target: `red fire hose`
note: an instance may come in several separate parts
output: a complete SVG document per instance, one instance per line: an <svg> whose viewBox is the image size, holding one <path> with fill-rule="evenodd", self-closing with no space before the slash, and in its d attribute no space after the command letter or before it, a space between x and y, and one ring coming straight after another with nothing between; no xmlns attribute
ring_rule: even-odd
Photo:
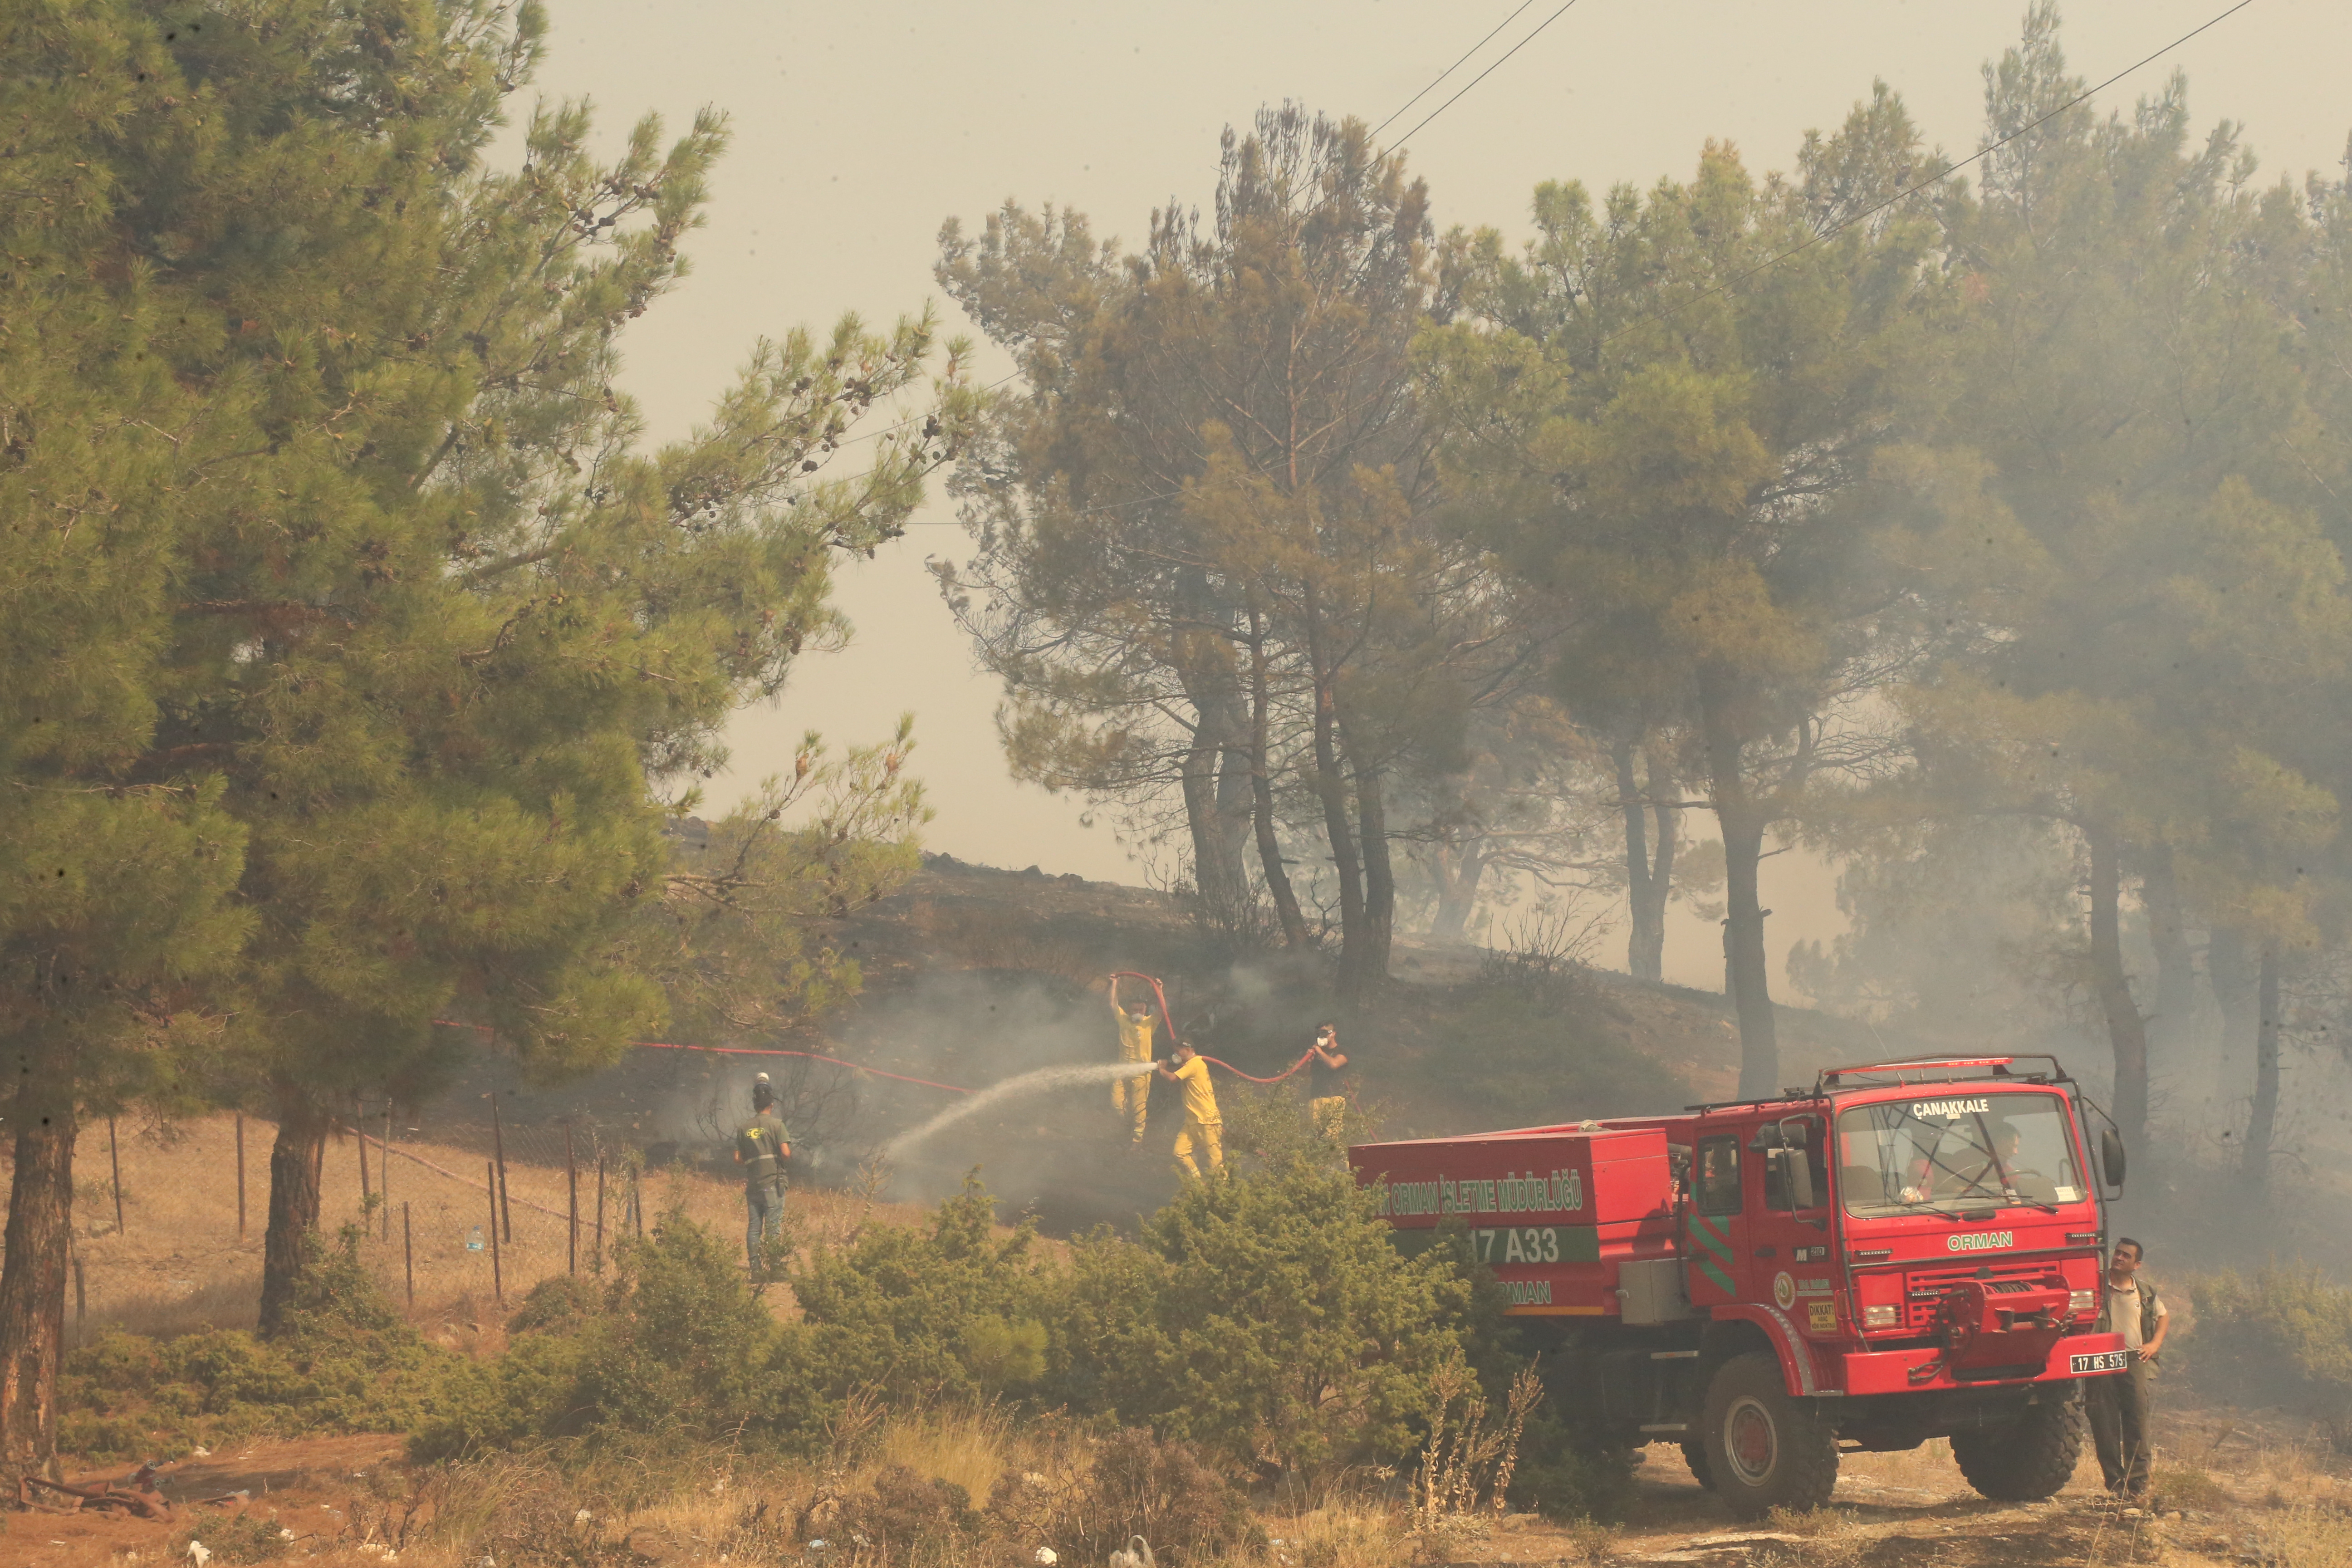
<svg viewBox="0 0 2352 1568"><path fill-rule="evenodd" d="M1284 1081L1302 1069L1315 1054L1311 1047L1289 1068L1271 1078L1260 1078L1246 1073L1220 1059L1203 1055L1201 1058L1246 1081L1265 1085ZM1128 978L1141 981L1150 985L1159 1004L1161 1019L1166 1023L1172 1041L1175 1035L1172 1016L1157 977L1132 972L1115 972L1111 979Z"/></svg>
<svg viewBox="0 0 2352 1568"><path fill-rule="evenodd" d="M665 1042L638 1041L631 1043L640 1048L703 1052L713 1054L784 1057L815 1060L839 1065L867 1075L960 1094L971 1094L974 1089L896 1073L820 1053L776 1048L716 1047ZM1261 1078L1247 1074L1218 1058L1203 1056L1200 1058L1249 1082L1264 1085L1284 1081L1300 1070L1314 1054L1311 1047L1291 1068L1271 1078ZM1173 1038L1172 1016L1158 978L1132 972L1117 972L1112 978L1134 979L1150 984L1159 1004L1160 1016ZM436 1019L433 1023L443 1026L471 1028L486 1034L494 1033L490 1026L461 1021Z"/></svg>

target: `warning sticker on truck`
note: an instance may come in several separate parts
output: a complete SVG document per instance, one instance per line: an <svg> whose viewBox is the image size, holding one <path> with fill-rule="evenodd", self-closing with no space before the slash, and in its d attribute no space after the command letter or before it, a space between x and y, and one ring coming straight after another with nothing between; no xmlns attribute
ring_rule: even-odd
<svg viewBox="0 0 2352 1568"><path fill-rule="evenodd" d="M1807 1301L1809 1331L1818 1334L1831 1334L1836 1331L1836 1310L1833 1300L1814 1300Z"/></svg>

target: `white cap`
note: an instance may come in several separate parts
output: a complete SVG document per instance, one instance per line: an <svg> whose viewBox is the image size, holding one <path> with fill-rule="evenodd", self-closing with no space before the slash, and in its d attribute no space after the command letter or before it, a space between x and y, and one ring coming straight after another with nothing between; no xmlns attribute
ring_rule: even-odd
<svg viewBox="0 0 2352 1568"><path fill-rule="evenodd" d="M763 1070L755 1074L753 1083L760 1085L766 1085L770 1083L770 1075Z"/></svg>

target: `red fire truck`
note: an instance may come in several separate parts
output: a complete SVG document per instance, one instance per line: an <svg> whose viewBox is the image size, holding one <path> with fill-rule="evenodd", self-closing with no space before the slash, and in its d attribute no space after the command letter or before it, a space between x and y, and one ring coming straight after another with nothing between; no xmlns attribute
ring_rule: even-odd
<svg viewBox="0 0 2352 1568"><path fill-rule="evenodd" d="M2122 1336L2095 1331L2106 1204L2121 1191L2126 1152L2114 1129L2051 1057L1915 1059L1823 1071L1812 1086L1771 1100L1692 1107L1684 1115L1586 1121L1465 1137L1359 1145L1349 1152L1360 1182L1381 1184L1383 1210L1407 1252L1452 1240L1493 1271L1515 1316L1535 1321L1554 1405L1595 1448L1677 1442L1695 1475L1741 1516L1822 1504L1833 1489L1841 1449L1893 1452L1947 1436L1964 1477L1987 1498L2020 1501L2052 1496L2072 1474L2083 1443L2082 1379L2125 1368Z"/></svg>

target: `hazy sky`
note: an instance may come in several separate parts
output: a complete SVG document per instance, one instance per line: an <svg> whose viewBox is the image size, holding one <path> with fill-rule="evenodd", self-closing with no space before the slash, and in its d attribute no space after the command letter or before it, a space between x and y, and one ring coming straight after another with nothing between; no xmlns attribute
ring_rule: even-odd
<svg viewBox="0 0 2352 1568"><path fill-rule="evenodd" d="M1152 5L1055 0L813 5L728 0L550 0L555 33L539 91L593 99L608 142L647 110L680 129L706 103L732 117L733 148L717 174L709 225L689 242L695 275L631 330L626 380L663 435L682 434L739 363L751 339L852 310L883 320L937 300L951 331L969 330L929 277L939 226L950 213L973 220L1003 199L1067 204L1091 216L1097 234L1139 238L1153 205L1210 204L1221 128L1285 98L1378 124L1512 12L1518 0L1201 0ZM2013 40L2023 7L2013 0L1580 0L1409 142L1410 166L1430 181L1437 221L1524 231L1529 193L1543 179L1578 178L1595 187L1688 174L1706 138L1730 139L1758 168L1786 167L1805 129L1833 126L1879 77L1903 94L1928 137L1955 156L1974 151L1983 100L1979 67ZM805 728L839 741L880 738L900 710L918 714L919 763L940 813L928 842L965 858L1136 881L1140 870L1104 826L1082 826L1083 803L1010 781L993 731L997 688L977 673L921 563L963 547L947 506L934 502L903 542L840 574L839 599L860 632L850 652L805 664L781 705L750 710L733 727L737 776L714 782L719 806L783 760ZM2257 0L2104 95L2121 106L2185 69L2196 121L2239 120L2270 177L2338 164L2352 124L2352 6L2344 0ZM2073 70L2095 84L2228 8L2231 0L2102 0L2066 7L2065 47ZM1764 863L1777 984L1787 942L1840 928L1827 868L1789 854ZM1559 0L1535 0L1493 41L1387 131L1401 136L1557 9ZM1685 921L1669 934L1669 977L1719 984L1715 931ZM986 351L978 363L991 380L1009 366Z"/></svg>

